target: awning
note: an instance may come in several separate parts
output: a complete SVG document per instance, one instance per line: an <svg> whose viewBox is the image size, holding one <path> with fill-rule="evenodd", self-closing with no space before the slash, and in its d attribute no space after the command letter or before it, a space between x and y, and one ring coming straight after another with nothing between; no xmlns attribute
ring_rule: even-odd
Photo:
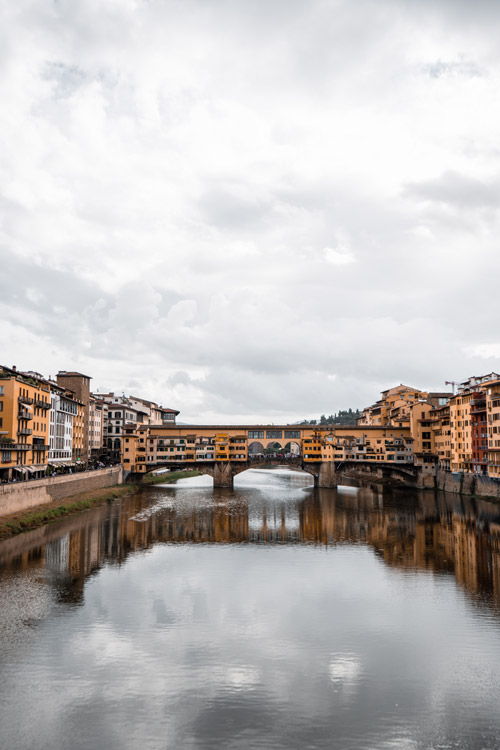
<svg viewBox="0 0 500 750"><path fill-rule="evenodd" d="M22 467L13 467L14 471L18 471L20 473L24 475L26 472L26 468Z"/></svg>
<svg viewBox="0 0 500 750"><path fill-rule="evenodd" d="M31 474L35 473L36 472L36 468L32 467L26 467L27 471Z"/></svg>

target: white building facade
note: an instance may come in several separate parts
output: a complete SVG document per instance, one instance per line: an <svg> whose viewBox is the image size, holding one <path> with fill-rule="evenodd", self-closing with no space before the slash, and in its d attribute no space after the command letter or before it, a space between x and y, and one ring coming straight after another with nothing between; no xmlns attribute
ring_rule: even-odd
<svg viewBox="0 0 500 750"><path fill-rule="evenodd" d="M77 413L77 404L61 391L55 390L52 385L51 396L51 405L49 417L49 444L48 463L57 466L72 465L73 426L73 420Z"/></svg>

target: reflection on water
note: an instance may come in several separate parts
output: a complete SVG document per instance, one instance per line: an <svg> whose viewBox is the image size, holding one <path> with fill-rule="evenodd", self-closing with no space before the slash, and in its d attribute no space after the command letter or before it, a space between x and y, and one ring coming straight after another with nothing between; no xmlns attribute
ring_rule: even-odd
<svg viewBox="0 0 500 750"><path fill-rule="evenodd" d="M106 563L121 564L130 553L150 548L158 543L210 543L221 544L244 543L336 545L340 543L367 544L389 565L453 573L457 581L472 594L479 594L496 606L500 605L500 507L493 503L450 495L408 491L378 491L366 488L340 487L336 490L313 489L304 475L292 472L259 470L248 472L235 490L212 489L210 478L203 477L145 490L119 502L0 543L0 571L42 567L71 574L61 593L67 601L78 601L83 592L85 578Z"/></svg>
<svg viewBox="0 0 500 750"><path fill-rule="evenodd" d="M297 472L260 470L241 474L234 490L213 490L205 476L170 486L147 488L136 495L0 543L1 646L0 745L11 748L45 747L332 748L497 748L500 726L495 707L500 697L500 507L491 503L431 493L348 487L315 491L306 475Z"/></svg>

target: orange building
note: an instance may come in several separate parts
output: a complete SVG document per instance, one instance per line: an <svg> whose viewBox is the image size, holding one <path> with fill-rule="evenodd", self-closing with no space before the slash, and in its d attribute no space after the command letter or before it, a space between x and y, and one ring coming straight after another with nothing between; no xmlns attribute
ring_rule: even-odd
<svg viewBox="0 0 500 750"><path fill-rule="evenodd" d="M21 373L14 368L0 367L0 479L4 481L46 476L49 440L50 384L40 374L31 372Z"/></svg>
<svg viewBox="0 0 500 750"><path fill-rule="evenodd" d="M487 434L488 456L488 475L495 478L500 478L500 380L497 380L485 385L486 399Z"/></svg>

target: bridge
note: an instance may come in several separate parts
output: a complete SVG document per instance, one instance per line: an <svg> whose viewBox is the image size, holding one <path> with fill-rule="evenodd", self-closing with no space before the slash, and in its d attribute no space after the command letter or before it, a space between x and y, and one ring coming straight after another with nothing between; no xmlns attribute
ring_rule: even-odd
<svg viewBox="0 0 500 750"><path fill-rule="evenodd" d="M236 475L256 465L268 462L292 465L312 475L316 487L336 487L341 473L356 471L380 480L389 478L417 486L426 486L426 467L415 466L409 427L355 425L351 426L281 425L126 425L122 445L122 461L125 470L135 480L156 469L196 469L213 477L215 487L232 487Z"/></svg>

